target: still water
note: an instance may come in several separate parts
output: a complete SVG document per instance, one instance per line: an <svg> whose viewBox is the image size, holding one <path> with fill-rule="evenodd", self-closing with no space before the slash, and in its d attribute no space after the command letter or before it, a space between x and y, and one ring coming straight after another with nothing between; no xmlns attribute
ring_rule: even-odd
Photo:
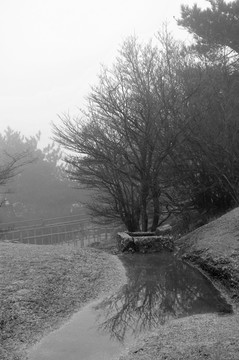
<svg viewBox="0 0 239 360"><path fill-rule="evenodd" d="M229 311L230 307L209 281L198 271L179 260L169 252L161 254L133 255L128 254L120 257L127 271L128 283L121 287L119 291L87 306L74 315L68 323L50 334L34 347L29 354L29 360L113 360L117 358L125 345L147 331L156 329L159 325L163 325L168 319L195 314Z"/></svg>

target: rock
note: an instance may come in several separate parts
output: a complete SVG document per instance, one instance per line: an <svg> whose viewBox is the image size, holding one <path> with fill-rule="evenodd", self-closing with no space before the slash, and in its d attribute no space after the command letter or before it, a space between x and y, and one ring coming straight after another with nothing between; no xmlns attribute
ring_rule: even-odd
<svg viewBox="0 0 239 360"><path fill-rule="evenodd" d="M162 238L158 236L144 236L140 237L140 236L134 238L134 242L139 250L139 252L145 253L162 251L164 248L164 242Z"/></svg>
<svg viewBox="0 0 239 360"><path fill-rule="evenodd" d="M133 237L142 236L140 237L144 236L148 236L146 237L150 236L154 236L155 234L155 232L128 232L129 235Z"/></svg>
<svg viewBox="0 0 239 360"><path fill-rule="evenodd" d="M126 251L130 250L129 249L134 247L134 244L133 239L130 235L125 232L121 232L117 234L117 245L119 250L123 252Z"/></svg>
<svg viewBox="0 0 239 360"><path fill-rule="evenodd" d="M172 231L172 226L168 224L166 224L157 228L155 234L158 235L166 235L171 233Z"/></svg>

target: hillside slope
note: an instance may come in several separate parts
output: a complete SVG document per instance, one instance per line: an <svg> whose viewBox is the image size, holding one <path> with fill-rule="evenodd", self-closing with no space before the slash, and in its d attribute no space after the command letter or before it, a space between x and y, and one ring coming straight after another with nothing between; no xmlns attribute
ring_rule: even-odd
<svg viewBox="0 0 239 360"><path fill-rule="evenodd" d="M239 208L234 209L234 210L204 226L203 226L181 238L176 241L176 245L178 249L178 253L183 259L192 263L209 275L211 279L219 285L223 286L228 293L229 296L237 301L239 300Z"/></svg>

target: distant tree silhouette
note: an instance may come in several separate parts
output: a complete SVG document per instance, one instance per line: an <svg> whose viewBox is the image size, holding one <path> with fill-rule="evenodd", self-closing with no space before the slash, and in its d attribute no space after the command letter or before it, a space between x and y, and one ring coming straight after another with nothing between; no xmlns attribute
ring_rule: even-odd
<svg viewBox="0 0 239 360"><path fill-rule="evenodd" d="M9 206L5 209L2 209L1 213L3 218L8 209L12 209L8 213L7 217L22 219L29 219L40 217L53 217L70 215L71 205L81 200L81 193L73 188L73 184L67 179L60 163L61 157L60 149L52 144L41 150L38 146L40 138L40 134L27 138L20 133L8 128L3 135L0 136L0 148L12 156L15 154L25 154L21 164L21 171L17 172L15 177L12 178L8 185L8 192L5 197Z"/></svg>

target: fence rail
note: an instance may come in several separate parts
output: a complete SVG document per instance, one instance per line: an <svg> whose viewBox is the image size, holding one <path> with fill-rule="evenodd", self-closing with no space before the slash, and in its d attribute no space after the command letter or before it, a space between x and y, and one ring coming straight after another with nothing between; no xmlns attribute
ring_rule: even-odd
<svg viewBox="0 0 239 360"><path fill-rule="evenodd" d="M27 233L35 233L40 231L44 231L51 230L55 228L59 228L57 229L63 228L68 229L74 227L78 228L85 229L89 223L87 222L83 219L84 220L78 220L60 223L53 224L35 227L24 227L17 229L9 230L5 230L1 231L0 229L0 234L2 235L8 234L10 233L15 234L22 233L20 234Z"/></svg>
<svg viewBox="0 0 239 360"><path fill-rule="evenodd" d="M97 241L107 240L114 230L113 228L105 227L97 227L93 225L88 221L83 220L85 219L78 220L72 220L68 221L49 224L49 223L43 226L32 227L21 227L17 229L9 230L0 230L0 241L16 242L28 244L43 245L69 243L80 246L84 246Z"/></svg>
<svg viewBox="0 0 239 360"><path fill-rule="evenodd" d="M0 232L17 230L22 229L33 228L38 227L49 226L53 226L57 224L70 223L71 221L82 222L91 222L90 218L85 216L85 215L76 214L74 215L46 219L40 218L41 219L36 219L20 221L15 221L3 223L0 223Z"/></svg>

